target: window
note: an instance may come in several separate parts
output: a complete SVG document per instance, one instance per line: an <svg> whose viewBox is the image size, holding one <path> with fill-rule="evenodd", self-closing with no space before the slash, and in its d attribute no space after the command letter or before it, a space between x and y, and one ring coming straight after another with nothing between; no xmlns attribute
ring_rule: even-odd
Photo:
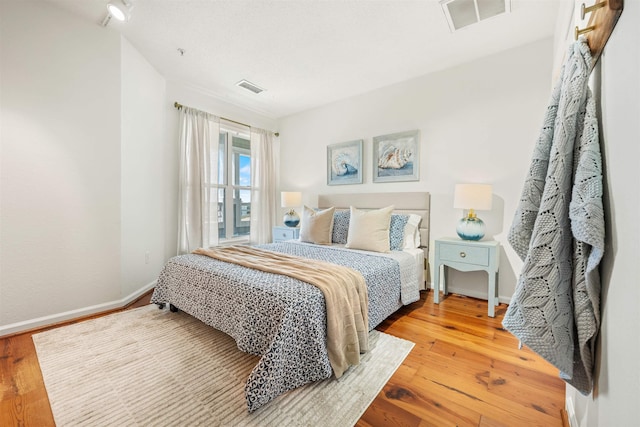
<svg viewBox="0 0 640 427"><path fill-rule="evenodd" d="M221 120L218 147L218 173L217 184L213 184L211 200L214 204L217 200L217 207L211 210L212 215L217 215L217 223L212 221L212 226L217 225L217 230L211 230L212 237L216 233L220 241L246 238L250 235L251 181L251 157L249 128L230 124Z"/></svg>

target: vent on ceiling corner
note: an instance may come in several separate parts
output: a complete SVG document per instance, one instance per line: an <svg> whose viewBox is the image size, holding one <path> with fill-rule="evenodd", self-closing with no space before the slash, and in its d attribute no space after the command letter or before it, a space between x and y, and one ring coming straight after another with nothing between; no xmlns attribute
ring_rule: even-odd
<svg viewBox="0 0 640 427"><path fill-rule="evenodd" d="M467 26L495 16L503 13L510 12L511 7L510 0L441 0L440 3L449 25L451 32L453 32Z"/></svg>
<svg viewBox="0 0 640 427"><path fill-rule="evenodd" d="M257 94L260 93L265 90L254 84L244 79L236 83L237 86L244 88L252 92Z"/></svg>

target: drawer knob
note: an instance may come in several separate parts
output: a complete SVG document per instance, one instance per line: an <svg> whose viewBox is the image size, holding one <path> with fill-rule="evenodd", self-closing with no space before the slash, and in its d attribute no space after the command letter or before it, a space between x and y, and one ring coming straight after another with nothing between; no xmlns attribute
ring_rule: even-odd
<svg viewBox="0 0 640 427"><path fill-rule="evenodd" d="M466 257L466 253L464 252L460 252L460 254L459 254L461 258L465 258Z"/></svg>

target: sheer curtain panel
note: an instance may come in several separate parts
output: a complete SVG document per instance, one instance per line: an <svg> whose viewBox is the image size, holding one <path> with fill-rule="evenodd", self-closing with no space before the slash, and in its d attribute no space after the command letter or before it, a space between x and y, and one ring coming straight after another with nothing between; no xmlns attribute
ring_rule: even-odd
<svg viewBox="0 0 640 427"><path fill-rule="evenodd" d="M262 244L271 242L271 229L275 222L277 213L276 198L276 177L273 133L265 130L252 128L251 133L251 169L252 188L251 197L251 219L250 240L251 244Z"/></svg>
<svg viewBox="0 0 640 427"><path fill-rule="evenodd" d="M218 240L217 225L217 194L213 185L217 176L218 153L217 148L219 136L219 117L191 108L183 106L180 110L180 134L179 205L178 254L189 253L199 247L215 246Z"/></svg>

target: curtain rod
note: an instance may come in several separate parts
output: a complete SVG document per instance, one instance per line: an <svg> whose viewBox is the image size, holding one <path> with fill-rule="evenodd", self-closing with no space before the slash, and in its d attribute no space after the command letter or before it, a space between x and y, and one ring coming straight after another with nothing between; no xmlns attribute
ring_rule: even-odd
<svg viewBox="0 0 640 427"><path fill-rule="evenodd" d="M220 118L220 119L237 124L243 126L245 126L251 128L251 126L247 124L232 120L227 118L221 117ZM184 105L181 104L176 101L175 103L174 101L174 107L177 109L181 109ZM274 132L275 137L279 137L279 132Z"/></svg>

